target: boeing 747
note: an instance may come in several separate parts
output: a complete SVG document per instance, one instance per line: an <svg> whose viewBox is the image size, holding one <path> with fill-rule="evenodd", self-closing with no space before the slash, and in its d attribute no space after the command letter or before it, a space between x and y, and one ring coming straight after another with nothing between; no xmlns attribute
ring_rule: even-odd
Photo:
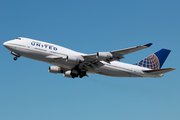
<svg viewBox="0 0 180 120"><path fill-rule="evenodd" d="M16 60L21 56L36 60L42 61L53 65L54 66L49 66L49 72L52 73L63 73L65 77L73 78L78 77L83 78L81 77L88 76L87 73L95 73L108 76L119 77L162 77L164 73L174 70L174 68L167 68L161 69L162 66L170 52L170 50L166 49L162 49L154 53L140 61L134 64L129 64L121 62L119 60L124 58L124 55L143 49L150 47L153 43L149 43L141 46L137 46L129 48L118 50L107 52L98 52L95 54L86 54L78 52L68 49L64 47L53 44L32 39L21 37L19 37L19 38L5 42L3 44L7 49L11 51L11 54L15 56L13 60Z"/></svg>

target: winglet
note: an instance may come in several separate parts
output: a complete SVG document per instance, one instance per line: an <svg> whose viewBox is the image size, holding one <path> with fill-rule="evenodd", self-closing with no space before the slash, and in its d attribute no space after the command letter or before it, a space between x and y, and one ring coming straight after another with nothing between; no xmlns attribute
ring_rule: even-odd
<svg viewBox="0 0 180 120"><path fill-rule="evenodd" d="M144 46L149 47L154 43L147 43L149 44L145 44Z"/></svg>

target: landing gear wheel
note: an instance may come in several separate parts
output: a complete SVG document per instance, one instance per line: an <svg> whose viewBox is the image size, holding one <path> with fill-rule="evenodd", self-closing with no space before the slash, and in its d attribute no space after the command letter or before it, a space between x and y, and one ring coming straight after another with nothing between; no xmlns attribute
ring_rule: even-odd
<svg viewBox="0 0 180 120"><path fill-rule="evenodd" d="M16 57L13 58L15 62L17 59L17 57Z"/></svg>

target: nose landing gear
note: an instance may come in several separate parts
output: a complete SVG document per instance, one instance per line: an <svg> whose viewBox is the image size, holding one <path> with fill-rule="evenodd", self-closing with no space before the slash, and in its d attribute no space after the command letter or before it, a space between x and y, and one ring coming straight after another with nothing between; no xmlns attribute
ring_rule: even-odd
<svg viewBox="0 0 180 120"><path fill-rule="evenodd" d="M16 57L13 58L15 62L17 59L17 57Z"/></svg>
<svg viewBox="0 0 180 120"><path fill-rule="evenodd" d="M11 52L11 54L15 56L13 59L15 62L19 56L20 58L20 55L14 52Z"/></svg>

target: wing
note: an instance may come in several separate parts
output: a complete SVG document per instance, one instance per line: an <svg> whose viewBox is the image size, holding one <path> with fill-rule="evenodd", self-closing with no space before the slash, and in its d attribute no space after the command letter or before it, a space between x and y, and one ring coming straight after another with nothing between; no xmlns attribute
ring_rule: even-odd
<svg viewBox="0 0 180 120"><path fill-rule="evenodd" d="M101 61L103 61L101 60L108 62L114 61L115 60L119 60L125 57L122 56L136 51L150 47L152 44L153 43L149 43L144 45L140 46L137 46L129 48L119 50L107 52L98 52L97 54L83 55L83 57L87 63L88 62Z"/></svg>
<svg viewBox="0 0 180 120"><path fill-rule="evenodd" d="M125 55L139 50L150 47L152 44L153 43L149 43L141 46L137 46L125 49L114 51L111 52L114 54L121 55Z"/></svg>
<svg viewBox="0 0 180 120"><path fill-rule="evenodd" d="M82 66L83 69L85 67L86 70L89 70L99 68L99 67L104 65L105 64L101 61L104 61L110 63L110 62L115 60L119 60L125 57L122 56L136 51L150 47L152 44L153 43L149 43L141 46L137 46L133 47L120 50L113 51L107 52L99 52L96 54L85 55L81 56L85 59L78 65Z"/></svg>
<svg viewBox="0 0 180 120"><path fill-rule="evenodd" d="M65 60L77 63L75 67L78 66L79 68L79 69L87 71L88 69L88 71L92 70L97 69L105 64L104 63L103 61L108 62L108 63L115 60L119 60L125 57L122 56L125 55L142 49L150 47L153 44L151 43L148 44L140 46L137 46L133 47L120 50L113 51L107 52L98 52L97 54L83 55L73 56L69 56L64 54L56 55L49 55L45 57L48 59L52 60L63 59L67 59Z"/></svg>

